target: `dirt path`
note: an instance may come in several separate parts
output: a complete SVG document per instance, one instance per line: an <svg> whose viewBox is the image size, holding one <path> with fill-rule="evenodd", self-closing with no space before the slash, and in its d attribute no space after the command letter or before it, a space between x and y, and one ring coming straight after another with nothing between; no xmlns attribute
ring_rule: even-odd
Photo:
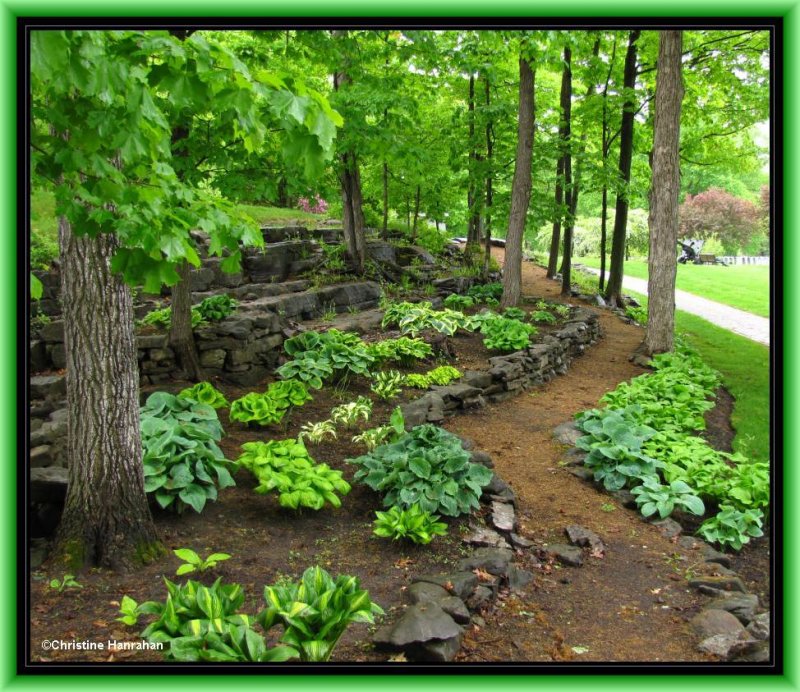
<svg viewBox="0 0 800 692"><path fill-rule="evenodd" d="M676 308L698 316L716 325L767 346L770 344L770 320L766 318L683 291L676 289L675 294ZM648 281L623 275L623 287L642 294L647 295ZM599 274L599 270L585 267L591 273Z"/></svg>
<svg viewBox="0 0 800 692"><path fill-rule="evenodd" d="M686 621L698 610L698 597L686 584L685 575L699 562L639 516L559 465L566 448L554 441L551 430L580 411L597 406L598 398L621 382L641 373L642 369L628 362L628 356L642 340L642 331L603 311L600 318L604 336L588 355L573 361L569 373L503 404L489 406L473 415L454 418L446 427L469 438L492 455L498 473L517 493L521 534L538 544L568 543L564 529L574 523L598 533L608 548L603 558L589 557L581 568L552 566L535 572L537 576L520 596L511 595L485 616L486 626L469 632L464 641L464 661L547 661L571 659L578 661L696 661L709 660L695 650L695 639ZM544 278L544 271L527 262L523 266L523 294L558 299L559 285Z"/></svg>

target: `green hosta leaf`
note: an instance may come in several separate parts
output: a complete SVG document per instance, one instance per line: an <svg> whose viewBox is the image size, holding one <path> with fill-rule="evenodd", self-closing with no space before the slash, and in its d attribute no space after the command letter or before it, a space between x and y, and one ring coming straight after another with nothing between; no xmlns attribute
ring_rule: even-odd
<svg viewBox="0 0 800 692"><path fill-rule="evenodd" d="M196 512L200 513L204 507L206 502L206 494L202 488L194 484L191 484L179 492L179 498L188 505L192 507Z"/></svg>

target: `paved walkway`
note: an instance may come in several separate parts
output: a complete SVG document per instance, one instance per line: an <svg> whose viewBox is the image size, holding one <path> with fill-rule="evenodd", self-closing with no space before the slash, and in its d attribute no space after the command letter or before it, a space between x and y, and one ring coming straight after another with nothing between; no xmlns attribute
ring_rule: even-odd
<svg viewBox="0 0 800 692"><path fill-rule="evenodd" d="M770 346L770 320L766 318L688 293L681 290L675 290L676 308L698 316L716 325L767 346ZM647 281L623 275L623 287L636 292L647 295ZM599 274L599 270L587 267L583 267L588 271L595 274Z"/></svg>

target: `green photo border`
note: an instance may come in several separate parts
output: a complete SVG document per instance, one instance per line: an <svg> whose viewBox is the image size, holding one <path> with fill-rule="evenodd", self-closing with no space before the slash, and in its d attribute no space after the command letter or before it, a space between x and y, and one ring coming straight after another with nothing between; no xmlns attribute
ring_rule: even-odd
<svg viewBox="0 0 800 692"><path fill-rule="evenodd" d="M17 372L25 360L19 351L18 317L27 276L18 277L18 227L17 190L25 182L18 179L17 153L24 140L17 135L17 18L38 16L103 17L213 16L306 17L505 17L696 17L714 21L714 17L783 17L783 110L784 120L782 177L784 190L783 227L775 231L783 240L784 255L773 254L776 269L783 278L784 313L780 314L781 296L772 309L784 333L783 343L798 342L798 281L796 267L800 265L800 235L798 170L800 162L800 0L749 2L734 0L677 0L646 3L641 0L609 0L605 2L539 3L521 0L496 0L490 3L473 0L394 0L382 3L365 0L347 0L337 4L315 0L232 1L224 3L199 0L143 0L114 4L95 0L51 1L0 0L0 25L3 60L0 86L5 97L2 112L2 212L0 291L3 302L2 319L6 337L0 341L1 394L0 437L6 453L0 486L0 511L3 521L0 533L0 559L2 563L3 646L0 652L0 688L20 690L72 690L165 688L219 689L235 685L237 690L383 690L434 689L483 690L489 685L499 685L505 690L573 689L577 690L616 689L723 689L727 691L798 689L798 552L791 529L798 525L798 509L789 498L800 496L796 463L798 449L797 418L798 362L791 349L783 370L786 404L773 393L774 411L787 428L783 451L783 486L776 489L784 496L784 675L672 675L668 665L652 674L583 676L572 672L560 675L555 665L553 674L507 675L490 667L454 676L430 675L244 675L233 677L161 674L151 677L117 675L90 674L71 676L17 676L17 649L25 643L17 640L17 609L25 606L17 598L17 538L22 529L17 526L16 486L18 470L25 469L18 452L17 431L26 412L20 410ZM653 648L659 647L658 633L653 631ZM496 682L484 675L498 675Z"/></svg>

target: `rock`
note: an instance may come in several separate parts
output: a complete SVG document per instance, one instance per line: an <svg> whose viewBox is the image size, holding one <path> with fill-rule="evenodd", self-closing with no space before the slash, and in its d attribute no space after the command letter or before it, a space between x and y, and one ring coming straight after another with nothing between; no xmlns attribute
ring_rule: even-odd
<svg viewBox="0 0 800 692"><path fill-rule="evenodd" d="M54 504L63 504L66 495L68 480L68 474L65 468L51 466L42 468L30 468L30 492L29 499L31 503Z"/></svg>
<svg viewBox="0 0 800 692"><path fill-rule="evenodd" d="M437 605L458 623L465 624L469 622L470 618L469 612L461 599L452 595L446 590L438 585L423 582L419 582L411 585L406 594L412 604L425 603L433 603Z"/></svg>
<svg viewBox="0 0 800 692"><path fill-rule="evenodd" d="M672 519L668 518L661 519L651 522L652 525L658 528L660 533L666 538L672 538L678 536L682 533L682 526Z"/></svg>
<svg viewBox="0 0 800 692"><path fill-rule="evenodd" d="M466 599L478 583L478 579L476 575L470 571L462 571L443 575L419 575L412 578L412 583L421 582L425 582L435 584L441 586L454 595L462 599Z"/></svg>
<svg viewBox="0 0 800 692"><path fill-rule="evenodd" d="M509 569L508 574L509 587L510 587L512 591L520 591L525 586L533 580L534 575L529 571L519 568L515 565L512 564Z"/></svg>
<svg viewBox="0 0 800 692"><path fill-rule="evenodd" d="M636 499L629 490L624 489L620 489L609 494L613 497L625 508L633 509L637 507Z"/></svg>
<svg viewBox="0 0 800 692"><path fill-rule="evenodd" d="M466 599L466 605L470 611L478 611L485 605L491 602L495 593L486 586L481 585L476 587L473 593Z"/></svg>
<svg viewBox="0 0 800 692"><path fill-rule="evenodd" d="M29 355L30 371L35 373L48 369L48 362L47 353L44 341L34 339L30 342Z"/></svg>
<svg viewBox="0 0 800 692"><path fill-rule="evenodd" d="M759 603L759 599L755 594L743 593L732 593L729 596L717 599L707 605L708 609L717 609L726 611L732 614L739 619L742 624L747 625L753 618L755 611L758 607Z"/></svg>
<svg viewBox="0 0 800 692"><path fill-rule="evenodd" d="M566 527L565 531L571 543L583 547L587 547L591 549L592 556L597 557L601 557L605 554L606 546L597 534L590 530L578 525L571 525Z"/></svg>
<svg viewBox="0 0 800 692"><path fill-rule="evenodd" d="M594 479L594 473L591 469L581 466L576 467L572 467L568 468L568 472L581 480L589 482Z"/></svg>
<svg viewBox="0 0 800 692"><path fill-rule="evenodd" d="M765 612L754 616L747 626L747 630L755 640L765 640L769 638L770 632L770 612Z"/></svg>
<svg viewBox="0 0 800 692"><path fill-rule="evenodd" d="M722 591L735 591L743 593L747 593L747 589L742 581L739 577L723 576L703 576L695 578L689 580L689 586L699 589L705 587Z"/></svg>
<svg viewBox="0 0 800 692"><path fill-rule="evenodd" d="M66 397L66 379L64 375L49 375L45 376L35 376L30 378L30 399L49 399L53 400Z"/></svg>
<svg viewBox="0 0 800 692"><path fill-rule="evenodd" d="M547 552L561 562L569 566L578 567L583 566L583 553L581 549L574 546L563 544L553 544L546 547Z"/></svg>
<svg viewBox="0 0 800 692"><path fill-rule="evenodd" d="M734 636L737 638L747 638L747 632L737 618L727 611L713 608L704 609L690 621L693 628L703 639L717 635Z"/></svg>
<svg viewBox="0 0 800 692"><path fill-rule="evenodd" d="M253 365L242 371L236 372L226 372L224 376L228 380L242 387L248 388L253 387L263 381L265 377L269 374L269 370L261 366Z"/></svg>
<svg viewBox="0 0 800 692"><path fill-rule="evenodd" d="M222 349L212 349L205 351L201 351L199 357L200 363L203 367L214 368L222 368L225 362L226 356L226 351Z"/></svg>
<svg viewBox="0 0 800 692"><path fill-rule="evenodd" d="M403 647L432 640L447 640L461 635L462 629L445 611L433 602L415 604L409 607L395 624L388 639L390 644L397 647Z"/></svg>
<svg viewBox="0 0 800 692"><path fill-rule="evenodd" d="M453 660L460 649L463 633L459 633L459 635L443 641L430 641L423 644L412 647L408 652L409 659L416 661L443 662L448 662Z"/></svg>
<svg viewBox="0 0 800 692"><path fill-rule="evenodd" d="M471 451L474 449L475 445L474 441L466 437L458 435L456 436L461 440L461 444L462 448L466 451Z"/></svg>
<svg viewBox="0 0 800 692"><path fill-rule="evenodd" d="M582 466L585 460L588 455L587 452L576 447L572 447L565 453L562 461L565 466Z"/></svg>
<svg viewBox="0 0 800 692"><path fill-rule="evenodd" d="M487 372L479 371L466 371L460 381L472 387L482 390L490 386L492 382L492 378Z"/></svg>
<svg viewBox="0 0 800 692"><path fill-rule="evenodd" d="M751 641L735 643L731 650L730 660L736 662L759 663L768 663L771 661L769 641Z"/></svg>
<svg viewBox="0 0 800 692"><path fill-rule="evenodd" d="M497 576L505 576L513 555L511 549L495 548L477 548L471 557L460 560L458 564L459 570L468 571L479 569Z"/></svg>
<svg viewBox="0 0 800 692"><path fill-rule="evenodd" d="M731 651L738 644L744 643L743 636L741 633L729 633L725 634L716 634L704 639L699 643L697 648L702 652L718 656L724 659L728 658Z"/></svg>
<svg viewBox="0 0 800 692"><path fill-rule="evenodd" d="M703 558L706 562L710 562L719 564L726 568L730 568L732 564L731 557L716 550L712 547L706 544L703 544L702 552Z"/></svg>
<svg viewBox="0 0 800 692"><path fill-rule="evenodd" d="M599 307L603 308L607 307L607 303L606 302L602 296L598 294L597 294L593 296L593 303Z"/></svg>
<svg viewBox="0 0 800 692"><path fill-rule="evenodd" d="M48 467L53 465L53 458L51 454L51 449L49 445L40 445L30 450L30 468Z"/></svg>
<svg viewBox="0 0 800 692"><path fill-rule="evenodd" d="M489 454L483 451L475 450L470 453L470 462L482 465L490 469L494 467L494 464Z"/></svg>
<svg viewBox="0 0 800 692"><path fill-rule="evenodd" d="M504 538L499 534L491 529L483 526L473 527L473 532L463 539L463 542L474 545L488 547L509 548L508 544Z"/></svg>
<svg viewBox="0 0 800 692"><path fill-rule="evenodd" d="M168 334L156 334L154 335L136 335L136 347L139 349L161 349L166 348L168 341Z"/></svg>
<svg viewBox="0 0 800 692"><path fill-rule="evenodd" d="M42 564L47 556L49 546L46 539L39 538L31 539L29 555L30 567L33 570L38 569Z"/></svg>
<svg viewBox="0 0 800 692"><path fill-rule="evenodd" d="M677 542L679 546L687 550L693 550L700 549L704 545L708 546L701 540L691 536L680 536Z"/></svg>
<svg viewBox="0 0 800 692"><path fill-rule="evenodd" d="M578 429L578 425L573 421L568 421L553 429L553 437L563 445L567 445L574 446L578 439L584 435L583 431Z"/></svg>
<svg viewBox="0 0 800 692"><path fill-rule="evenodd" d="M491 507L492 512L491 519L493 525L497 530L508 532L515 530L516 518L513 505L493 499Z"/></svg>
<svg viewBox="0 0 800 692"><path fill-rule="evenodd" d="M534 544L533 542L515 533L511 532L509 537L512 545L516 548L525 549L532 547Z"/></svg>
<svg viewBox="0 0 800 692"><path fill-rule="evenodd" d="M64 324L63 320L53 320L41 328L40 333L40 338L47 343L64 343Z"/></svg>

